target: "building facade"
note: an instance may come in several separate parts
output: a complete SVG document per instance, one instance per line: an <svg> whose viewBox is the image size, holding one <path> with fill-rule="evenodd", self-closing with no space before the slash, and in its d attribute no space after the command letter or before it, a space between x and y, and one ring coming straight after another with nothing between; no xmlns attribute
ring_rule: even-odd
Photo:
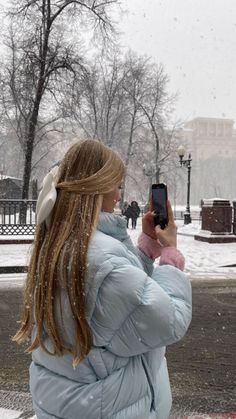
<svg viewBox="0 0 236 419"><path fill-rule="evenodd" d="M215 155L226 158L232 156L236 157L236 130L234 130L234 121L230 119L207 118L199 117L185 123L184 127L181 131L181 136L186 147L193 154L196 161L201 160L205 160Z"/></svg>
<svg viewBox="0 0 236 419"><path fill-rule="evenodd" d="M183 144L186 149L187 153L191 153L192 157L191 202L195 204L199 203L201 199L218 197L219 198L226 198L231 200L236 198L236 131L234 128L234 122L232 119L199 117L185 123L179 134L179 141Z"/></svg>

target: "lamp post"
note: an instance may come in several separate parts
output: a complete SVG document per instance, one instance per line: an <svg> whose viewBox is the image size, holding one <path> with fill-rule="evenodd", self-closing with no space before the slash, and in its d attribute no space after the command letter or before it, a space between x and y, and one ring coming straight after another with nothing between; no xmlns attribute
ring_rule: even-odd
<svg viewBox="0 0 236 419"><path fill-rule="evenodd" d="M183 166L187 167L188 176L187 181L187 201L186 210L184 214L184 224L188 224L192 222L191 218L190 207L190 188L191 168L191 162L192 160L191 155L189 152L188 158L184 159L185 152L185 148L182 146L180 146L177 151L179 158L179 160L181 167Z"/></svg>

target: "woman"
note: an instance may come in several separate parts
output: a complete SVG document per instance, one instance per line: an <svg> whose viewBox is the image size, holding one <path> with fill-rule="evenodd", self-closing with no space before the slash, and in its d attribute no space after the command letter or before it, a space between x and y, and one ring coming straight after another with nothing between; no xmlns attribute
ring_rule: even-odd
<svg viewBox="0 0 236 419"><path fill-rule="evenodd" d="M132 201L130 206L131 208L131 217L132 225L132 229L136 229L137 221L138 216L139 218L140 213L140 209L137 202L136 201Z"/></svg>
<svg viewBox="0 0 236 419"><path fill-rule="evenodd" d="M73 145L66 154L58 170L54 170L46 176L37 206L38 223L33 251L26 282L23 316L21 326L14 339L19 343L31 338L31 344L27 350L33 354L30 370L30 388L37 419L59 418L80 419L97 419L101 418L128 419L168 418L171 406L171 396L165 356L165 346L178 341L185 333L191 320L191 291L189 282L182 270L184 258L176 248L176 229L169 204L169 224L163 232L158 226L154 231L152 214L148 212L143 221L143 231L139 240L139 249L135 249L126 231L126 220L113 214L114 206L120 198L120 186L125 173L124 166L118 154L96 141L87 140ZM159 266L153 269L153 260L161 254Z"/></svg>
<svg viewBox="0 0 236 419"><path fill-rule="evenodd" d="M126 225L128 229L129 227L129 220L131 217L131 206L127 203L129 202L125 201L122 211L122 214L125 218L127 223Z"/></svg>

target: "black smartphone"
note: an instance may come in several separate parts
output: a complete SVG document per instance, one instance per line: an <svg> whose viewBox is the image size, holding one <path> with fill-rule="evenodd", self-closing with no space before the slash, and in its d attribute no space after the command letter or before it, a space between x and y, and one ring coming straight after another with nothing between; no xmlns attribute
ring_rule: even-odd
<svg viewBox="0 0 236 419"><path fill-rule="evenodd" d="M161 226L161 229L163 229L167 226L168 222L167 200L167 187L164 183L160 183L158 184L154 184L152 185L151 198L151 208L155 213L154 222L154 226L159 225Z"/></svg>

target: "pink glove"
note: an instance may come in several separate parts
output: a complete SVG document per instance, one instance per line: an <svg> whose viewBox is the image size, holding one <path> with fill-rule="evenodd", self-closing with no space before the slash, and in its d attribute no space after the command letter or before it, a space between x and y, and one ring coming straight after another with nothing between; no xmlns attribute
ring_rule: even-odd
<svg viewBox="0 0 236 419"><path fill-rule="evenodd" d="M174 266L183 271L185 265L185 261L184 257L180 251L174 247L163 247L159 241L153 239L144 233L142 232L138 239L138 246L141 251L147 256L154 260L160 256L160 265L170 265Z"/></svg>
<svg viewBox="0 0 236 419"><path fill-rule="evenodd" d="M161 255L161 251L162 247L160 243L157 240L153 239L144 233L142 232L139 237L138 240L138 246L141 251L147 256L154 260Z"/></svg>
<svg viewBox="0 0 236 419"><path fill-rule="evenodd" d="M170 265L174 266L182 271L184 270L185 262L184 256L182 254L179 250L174 247L163 247L161 251L161 255L159 263L161 265Z"/></svg>

